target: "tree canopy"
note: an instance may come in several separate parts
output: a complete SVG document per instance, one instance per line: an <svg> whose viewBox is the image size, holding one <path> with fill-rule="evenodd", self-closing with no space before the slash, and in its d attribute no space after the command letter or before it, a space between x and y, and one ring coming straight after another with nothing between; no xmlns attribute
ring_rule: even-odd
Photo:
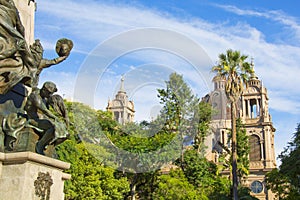
<svg viewBox="0 0 300 200"><path fill-rule="evenodd" d="M210 106L202 102L193 94L181 76L177 74L172 74L166 84L166 89L159 89L158 91L163 107L161 114L154 120L149 122L145 121L138 123L129 123L121 125L114 121L110 112L93 109L80 103L72 102L66 102L70 120L70 138L57 147L57 157L61 160L71 163L71 168L65 172L72 174L72 179L66 182L65 189L66 199L150 199L231 199L230 188L230 180L220 175L218 166L204 158L201 149L208 130L212 110Z"/></svg>
<svg viewBox="0 0 300 200"><path fill-rule="evenodd" d="M285 200L300 199L300 167L299 169L300 163L300 123L296 126L296 131L293 135L293 139L288 144L288 145L279 156L280 161L281 159L281 164L278 169L275 169L268 173L266 177L267 188L272 190L276 195L280 199Z"/></svg>

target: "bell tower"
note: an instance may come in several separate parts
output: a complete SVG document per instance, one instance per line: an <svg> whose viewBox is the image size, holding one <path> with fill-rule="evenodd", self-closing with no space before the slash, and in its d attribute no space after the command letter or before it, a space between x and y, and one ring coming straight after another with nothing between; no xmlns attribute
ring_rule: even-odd
<svg viewBox="0 0 300 200"><path fill-rule="evenodd" d="M133 101L129 101L126 93L124 87L124 78L122 75L121 80L120 88L113 101L109 100L106 108L107 110L112 112L113 114L114 119L121 124L124 124L128 122L133 122L135 110L134 109L134 105Z"/></svg>
<svg viewBox="0 0 300 200"><path fill-rule="evenodd" d="M269 98L266 89L256 75L254 71L254 66L253 61L251 63L253 71L247 83L248 87L244 91L239 100L237 106L239 111L238 116L242 121L249 139L250 150L249 155L250 166L249 167L249 174L242 184L250 188L252 195L261 200L271 200L276 199L273 193L265 187L265 177L266 173L277 167L276 166L274 144L274 136L275 128L274 128L268 106ZM230 103L226 97L225 88L226 79L220 76L213 77L214 89L211 93L205 96L202 100L211 104L213 109L217 112L212 116L211 127L212 134L209 134L206 139L207 150L206 154L206 158L217 163L219 162L219 155L230 152L231 148L231 143L228 134L231 128L231 122ZM229 170L221 172L225 175L229 175ZM229 155L224 159L230 159Z"/></svg>
<svg viewBox="0 0 300 200"><path fill-rule="evenodd" d="M241 97L241 103L240 116L245 126L247 133L249 137L250 151L249 156L250 165L249 169L250 173L246 180L246 184L250 187L252 194L256 197L260 199L273 199L273 194L265 188L265 174L275 168L276 168L275 152L274 147L274 135L275 129L273 125L271 117L269 113L268 105L269 97L268 99L267 89L263 85L256 75L254 71L254 65L251 61L253 72L248 82L248 87L243 93Z"/></svg>

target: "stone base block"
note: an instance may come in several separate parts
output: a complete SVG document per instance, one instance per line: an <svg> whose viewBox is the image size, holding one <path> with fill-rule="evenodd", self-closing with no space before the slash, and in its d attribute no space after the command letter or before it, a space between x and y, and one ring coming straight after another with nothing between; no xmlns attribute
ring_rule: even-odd
<svg viewBox="0 0 300 200"><path fill-rule="evenodd" d="M69 179L72 177L62 171L69 168L71 164L31 152L20 152L18 153L0 153L0 199L19 200L23 199L38 200L44 199L47 200L63 200L64 198L63 187L64 189L64 181Z"/></svg>

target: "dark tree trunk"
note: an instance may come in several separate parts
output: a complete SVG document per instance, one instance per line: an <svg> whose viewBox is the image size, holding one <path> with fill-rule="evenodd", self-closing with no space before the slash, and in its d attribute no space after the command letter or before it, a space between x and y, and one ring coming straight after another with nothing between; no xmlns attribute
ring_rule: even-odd
<svg viewBox="0 0 300 200"><path fill-rule="evenodd" d="M237 168L237 146L236 141L237 143L236 132L236 106L234 102L232 102L231 105L231 119L232 137L232 172L233 190L233 198L234 200L238 200L238 185Z"/></svg>
<svg viewBox="0 0 300 200"><path fill-rule="evenodd" d="M131 200L135 200L136 198L136 191L137 177L139 175L135 174L134 175L131 185L130 183L130 188Z"/></svg>

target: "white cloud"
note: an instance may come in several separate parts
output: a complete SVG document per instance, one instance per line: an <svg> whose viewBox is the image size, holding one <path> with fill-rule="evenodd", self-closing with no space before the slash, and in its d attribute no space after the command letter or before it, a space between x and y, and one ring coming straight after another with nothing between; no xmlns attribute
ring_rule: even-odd
<svg viewBox="0 0 300 200"><path fill-rule="evenodd" d="M288 94L284 95L282 95L282 92L275 91L277 92L270 91L269 93L272 100L270 103L270 108L274 109L275 110L282 111L287 113L296 114L300 113L300 111L299 96L295 97Z"/></svg>
<svg viewBox="0 0 300 200"><path fill-rule="evenodd" d="M186 35L201 45L212 59L216 61L218 54L229 48L236 49L255 58L256 68L259 78L262 78L265 85L272 91L281 91L281 100L287 99L288 97L285 91L290 91L289 95L296 96L300 91L295 85L300 85L300 79L297 78L300 71L300 57L300 48L286 44L273 44L264 40L264 35L257 29L244 22L229 26L228 24L216 24L205 21L198 18L188 19L179 19L158 11L149 10L145 8L136 7L118 4L115 5L92 1L84 2L77 2L66 0L62 1L55 0L51 1L43 1L39 2L38 10L49 15L57 16L58 24L65 26L66 32L75 36L75 51L79 52L87 50L83 41L88 41L87 44L97 44L104 41L107 38L124 31L139 27L157 27L170 29ZM295 32L299 32L299 26L294 18L286 15L279 11L270 11L260 12L253 10L243 10L233 6L229 6L217 5L221 8L239 15L248 15L265 18L291 27ZM184 74L193 80L193 73L183 70ZM159 59L154 57L156 63L169 58L165 56ZM55 24L49 24L43 27L47 30L47 26L54 30ZM272 108L282 110L281 106L274 103ZM46 47L52 47L48 42L43 41ZM50 22L57 23L56 19L52 18ZM170 65L174 65L174 60L169 60ZM290 112L292 108L290 109L286 108L285 111ZM192 52L196 57L198 52ZM138 59L148 59L143 56ZM59 28L63 31L63 26ZM180 41L173 41L177 43Z"/></svg>
<svg viewBox="0 0 300 200"><path fill-rule="evenodd" d="M267 11L245 10L232 6L218 5L218 9L223 9L241 16L251 16L274 23L284 29L290 30L290 38L286 41L270 41L267 34L255 26L248 23L244 20L234 24L225 22L219 23L214 23L198 18L179 18L167 13L149 9L141 6L137 7L130 5L105 3L98 1L47 0L38 2L38 17L46 14L47 18L39 19L36 25L37 33L45 47L52 50L57 39L63 36L70 38L74 41L74 52L88 54L96 46L123 32L138 28L156 27L181 33L197 43L205 50L213 62L217 61L218 55L230 48L238 50L254 58L257 75L268 89L270 98L270 107L279 113L292 114L300 111L299 103L300 83L299 75L300 71L300 26L297 19L279 11ZM108 76L100 80L101 88L100 94L96 93L93 100L97 108L103 108L109 97L114 98L113 92L117 90L121 74L125 72L137 71L139 66L134 63L125 63L129 66L120 65L123 63L117 63L115 67L107 69ZM130 60L143 60L144 64L154 63L172 67L186 78L193 82L199 82L199 78L187 66L180 68L184 62L163 54L152 54L148 52L147 55L143 53L129 54ZM76 72L68 74L64 73L51 74L42 72L43 79L54 78L62 93L69 96L73 95ZM151 114L151 109L157 108L157 104L153 101L155 93L142 91L142 87L135 92L136 96L144 97L136 102L144 115L137 114L138 118L148 119ZM199 56L198 52L188 49L191 57ZM286 140L280 138L277 142L281 148ZM123 46L115 44L115 50L121 50ZM211 64L207 64L206 73L209 74L209 69ZM131 38L133 43L138 38ZM179 45L180 40L173 43ZM146 101L148 106L142 106ZM291 133L287 130L285 126L286 133ZM294 129L293 125L290 130Z"/></svg>
<svg viewBox="0 0 300 200"><path fill-rule="evenodd" d="M263 77L264 83L268 86L273 86L283 90L295 90L292 84L287 83L283 86L279 85L280 81L275 82L272 80L275 75L277 79L284 80L291 80L298 81L295 72L299 71L299 59L295 56L300 54L300 48L282 44L279 45L266 42L261 32L248 24L240 23L233 26L229 26L225 24L213 24L196 18L184 21L157 11L123 5L115 5L92 1L84 2L77 2L66 0L62 1L55 0L51 1L40 1L38 7L38 11L52 15L57 17L65 27L69 34L74 34L78 37L78 42L79 48L83 46L81 41L90 40L97 44L106 38L126 30L139 27L159 27L177 31L185 34L200 44L215 61L218 54L229 48L241 50L255 58L259 77ZM292 27L297 31L299 27L296 20L279 11L270 11L260 12L252 10L243 10L233 6L227 6L217 5L221 8L239 15L248 15L267 18ZM56 24L49 24L43 28L50 27L51 30ZM49 43L42 41L45 46L53 48ZM55 19L52 19L53 23L57 23ZM190 52L196 55L198 52ZM290 71L286 68L293 68Z"/></svg>
<svg viewBox="0 0 300 200"><path fill-rule="evenodd" d="M279 10L260 11L245 9L241 9L235 6L229 5L223 5L215 4L216 6L225 10L229 12L235 13L235 14L243 16L251 16L263 18L279 23L285 26L294 32L294 36L299 39L300 39L300 26L297 19L294 17L290 16Z"/></svg>

